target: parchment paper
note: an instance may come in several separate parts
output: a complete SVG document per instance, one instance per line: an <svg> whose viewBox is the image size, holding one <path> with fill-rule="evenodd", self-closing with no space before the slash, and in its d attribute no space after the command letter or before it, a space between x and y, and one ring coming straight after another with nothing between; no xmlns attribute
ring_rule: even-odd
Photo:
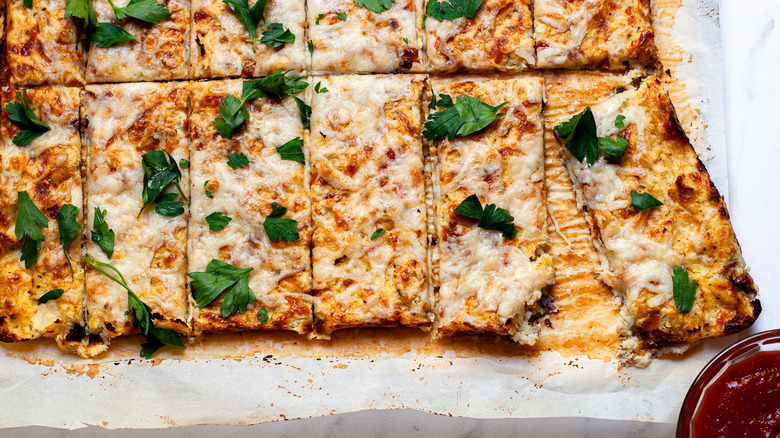
<svg viewBox="0 0 780 438"><path fill-rule="evenodd" d="M94 425L112 428L143 428L206 424L248 424L370 409L410 408L447 415L481 418L586 416L595 418L663 422L675 422L683 398L694 377L710 358L736 338L707 341L680 359L654 360L647 369L619 368L617 363L578 357L563 358L557 352L544 352L535 357L501 356L466 357L454 348L441 354L412 349L400 355L397 350L366 357L318 357L315 350L306 358L274 354L297 342L292 338L279 341L248 340L237 348L242 351L262 351L250 357L189 359L198 355L198 348L188 348L185 353L163 352L154 360L127 359L137 356L139 338L116 340L111 358L92 361L63 356L49 340L0 347L0 428L33 425L72 428ZM679 115L721 192L728 194L723 111L723 92L717 8L716 1L686 1L678 11L679 0L656 0L656 11L661 11L656 28L662 59L680 84L668 84Z"/></svg>

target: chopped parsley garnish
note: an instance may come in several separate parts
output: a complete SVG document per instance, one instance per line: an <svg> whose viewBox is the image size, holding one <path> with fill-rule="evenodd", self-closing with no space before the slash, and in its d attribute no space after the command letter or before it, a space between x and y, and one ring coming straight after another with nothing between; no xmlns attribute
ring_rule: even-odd
<svg viewBox="0 0 780 438"><path fill-rule="evenodd" d="M59 237L71 274L72 279L74 278L74 274L71 262L67 253L66 247L76 236L82 227L77 218L80 209L70 204L64 204L59 210L56 217L57 221Z"/></svg>
<svg viewBox="0 0 780 438"><path fill-rule="evenodd" d="M220 231L224 229L229 223L233 219L220 212L214 212L205 217L205 219L209 226L209 229L213 231Z"/></svg>
<svg viewBox="0 0 780 438"><path fill-rule="evenodd" d="M295 39L295 35L288 29L286 31L281 23L270 23L263 32L259 42L275 48L279 48L287 43L294 43ZM249 40L254 42L257 40Z"/></svg>
<svg viewBox="0 0 780 438"><path fill-rule="evenodd" d="M674 266L673 271L673 295L677 311L680 313L689 311L692 309L695 298L697 285L696 281L690 281L688 273L680 266Z"/></svg>
<svg viewBox="0 0 780 438"><path fill-rule="evenodd" d="M282 160L289 160L298 162L305 165L305 157L302 149L303 141L300 137L295 137L297 138L291 140L280 146L276 148L277 152L279 153Z"/></svg>
<svg viewBox="0 0 780 438"><path fill-rule="evenodd" d="M185 159L181 159L179 162L179 167L183 169L187 169L190 167L190 163L189 160Z"/></svg>
<svg viewBox="0 0 780 438"><path fill-rule="evenodd" d="M17 91L16 96L19 102L13 102L6 105L9 119L21 130L12 138L13 143L19 146L25 146L51 129L48 125L40 121L30 107L29 101L27 97L26 90L22 90L21 92Z"/></svg>
<svg viewBox="0 0 780 438"><path fill-rule="evenodd" d="M264 325L268 322L269 318L268 316L267 309L264 305L255 315L259 317L259 321L260 325Z"/></svg>
<svg viewBox="0 0 780 438"><path fill-rule="evenodd" d="M248 100L263 97L276 97L280 98L284 95L293 95L305 89L309 84L303 81L303 77L293 76L288 77L282 68L273 73L260 79L243 81L242 96L240 100L232 95L226 95L219 107L220 117L215 118L214 126L218 133L227 139L231 139L234 131L249 119L249 114L244 106ZM311 114L311 108L296 96L292 96L296 101L301 111L301 119L306 127Z"/></svg>
<svg viewBox="0 0 780 438"><path fill-rule="evenodd" d="M49 301L59 299L64 293L64 289L54 289L47 292L43 295L37 299L38 304L43 304Z"/></svg>
<svg viewBox="0 0 780 438"><path fill-rule="evenodd" d="M102 22L97 24L97 27L90 32L90 40L97 42L96 47L103 48L107 48L124 41L137 41L137 39L131 34L113 23Z"/></svg>
<svg viewBox="0 0 780 438"><path fill-rule="evenodd" d="M307 46L308 44L308 48L310 55L313 55L314 48L313 43L313 41L309 40Z"/></svg>
<svg viewBox="0 0 780 438"><path fill-rule="evenodd" d="M426 15L440 22L445 20L452 21L460 17L474 18L475 15L483 0L450 0L449 2L433 0L429 0L426 9Z"/></svg>
<svg viewBox="0 0 780 438"><path fill-rule="evenodd" d="M338 19L342 21L346 21L347 14L345 13L347 12L341 12L337 14Z"/></svg>
<svg viewBox="0 0 780 438"><path fill-rule="evenodd" d="M483 209L478 197L472 194L457 206L454 211L459 214L470 218L479 219L478 227L488 230L501 231L504 238L512 239L519 233L512 223L514 219L507 210L498 207L494 204L487 204Z"/></svg>
<svg viewBox="0 0 780 438"><path fill-rule="evenodd" d="M636 210L640 211L649 209L655 207L662 206L663 203L649 194L647 193L640 193L632 189L630 193L632 202L632 207Z"/></svg>
<svg viewBox="0 0 780 438"><path fill-rule="evenodd" d="M249 8L248 4L248 0L223 0L223 3L227 4L236 15L241 22L243 23L249 34L249 38L247 39L252 45L252 51L255 52L254 42L252 41L260 22L264 20L263 16L264 10L269 0L258 0L252 8Z"/></svg>
<svg viewBox="0 0 780 438"><path fill-rule="evenodd" d="M326 15L321 13L322 14L318 14L317 19L315 21L315 25L319 25L320 24L320 20Z"/></svg>
<svg viewBox="0 0 780 438"><path fill-rule="evenodd" d="M41 228L47 228L49 222L47 217L40 211L26 191L21 191L17 193L18 201L18 207L15 225L15 236L17 241L23 241L20 260L25 262L25 268L28 269L37 263L38 256L41 248L41 243L45 238Z"/></svg>
<svg viewBox="0 0 780 438"><path fill-rule="evenodd" d="M172 197L168 194L162 194L170 184L174 184L177 190L183 199L188 202L187 198L184 194L180 186L181 178L181 173L173 156L165 150L153 150L146 153L142 156L142 166L144 170L143 187L142 197L143 201L143 205L137 216L138 218L146 207L153 202L164 204L158 208L154 208L158 213L167 216L174 216L173 211L180 211L174 204L175 196ZM179 214L184 212L182 207Z"/></svg>
<svg viewBox="0 0 780 438"><path fill-rule="evenodd" d="M424 137L428 140L437 141L446 135L450 141L457 135L466 136L484 129L498 117L506 115L497 112L509 102L505 102L494 107L476 98L466 95L458 97L455 103L449 95L440 94L438 100L434 99L431 104L431 108L444 108L444 110L435 112L429 115L423 131Z"/></svg>
<svg viewBox="0 0 780 438"><path fill-rule="evenodd" d="M67 0L64 18L67 19L73 16L82 19L86 28L97 24L97 19L96 12L94 8L92 0Z"/></svg>
<svg viewBox="0 0 780 438"><path fill-rule="evenodd" d="M117 19L121 21L128 17L131 17L149 23L157 23L167 19L171 16L171 12L167 10L163 4L156 3L156 0L130 0L128 4L124 7L118 7L110 0L108 1L114 12Z"/></svg>
<svg viewBox="0 0 780 438"><path fill-rule="evenodd" d="M248 285L249 274L254 268L242 269L212 258L205 272L195 272L187 274L195 281L190 282L192 296L200 308L210 305L221 293L226 292L224 299L220 307L222 317L226 318L238 311L242 313L246 312L247 305L255 300L255 295Z"/></svg>
<svg viewBox="0 0 780 438"><path fill-rule="evenodd" d="M395 0L357 0L358 7L363 7L372 11L376 13L380 13L386 10L391 8L395 2Z"/></svg>
<svg viewBox="0 0 780 438"><path fill-rule="evenodd" d="M237 154L233 152L228 154L228 164L231 168L236 169L243 167L248 165L249 163L248 157L243 153Z"/></svg>
<svg viewBox="0 0 780 438"><path fill-rule="evenodd" d="M371 235L370 240L373 241L385 234L386 230L385 230L381 228L379 229L378 229Z"/></svg>
<svg viewBox="0 0 780 438"><path fill-rule="evenodd" d="M568 121L559 123L554 129L559 137L566 142L566 148L581 162L587 162L588 166L592 166L598 158L600 149L605 153L607 162L611 164L619 164L628 144L627 140L618 134L614 140L610 137L598 137L595 119L590 107L586 107L583 111L571 117ZM615 122L616 127L619 120L623 124L622 120L619 115Z"/></svg>
<svg viewBox="0 0 780 438"><path fill-rule="evenodd" d="M616 128L621 128L625 126L624 122L625 116L622 114L618 114L620 115L616 116L616 119L614 123Z"/></svg>
<svg viewBox="0 0 780 438"><path fill-rule="evenodd" d="M296 96L292 96L296 102L299 108L302 123L304 129L310 129L310 123L312 112L312 108L302 100Z"/></svg>
<svg viewBox="0 0 780 438"><path fill-rule="evenodd" d="M409 43L408 38L404 37L406 38L403 38L404 43L407 44Z"/></svg>
<svg viewBox="0 0 780 438"><path fill-rule="evenodd" d="M263 224L265 230L270 240L275 240L294 241L300 238L297 226L297 221L290 218L281 218L287 212L287 208L279 205L274 201L271 206L272 210L271 214L267 216Z"/></svg>
<svg viewBox="0 0 780 438"><path fill-rule="evenodd" d="M184 213L183 202L177 199L178 195L175 193L165 193L158 197L155 203L155 211L162 216L175 217L182 215Z"/></svg>
<svg viewBox="0 0 780 438"><path fill-rule="evenodd" d="M314 88L316 94L319 94L326 93L329 91L326 87L322 87L321 84L321 82L317 82L317 83Z"/></svg>
<svg viewBox="0 0 780 438"><path fill-rule="evenodd" d="M180 348L185 348L181 335L173 330L155 327L152 318L152 313L151 308L147 305L132 291L122 273L111 264L95 261L83 255L82 260L111 280L123 287L127 291L128 305L128 310L124 313L127 315L132 315L134 326L138 327L143 334L149 337L146 343L142 344L141 356L145 358L149 358L163 345L169 345ZM116 275L109 273L106 269L113 271Z"/></svg>
<svg viewBox="0 0 780 438"><path fill-rule="evenodd" d="M106 210L101 211L99 207L95 207L94 212L93 229L91 235L91 240L98 245L98 246L109 259L112 257L114 248L115 234L113 230L109 228L105 220Z"/></svg>
<svg viewBox="0 0 780 438"><path fill-rule="evenodd" d="M212 192L208 189L208 187L210 180L206 180L203 185L205 191L205 195L209 198L213 198L214 197Z"/></svg>

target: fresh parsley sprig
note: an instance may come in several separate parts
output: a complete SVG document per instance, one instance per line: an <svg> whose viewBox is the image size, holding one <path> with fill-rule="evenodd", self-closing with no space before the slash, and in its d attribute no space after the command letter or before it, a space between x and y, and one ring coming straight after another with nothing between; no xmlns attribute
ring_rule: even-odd
<svg viewBox="0 0 780 438"><path fill-rule="evenodd" d="M86 28L88 28L97 24L97 19L96 12L94 8L92 0L67 0L64 16L65 19L69 19L73 16L82 19Z"/></svg>
<svg viewBox="0 0 780 438"><path fill-rule="evenodd" d="M600 149L605 153L607 162L611 164L619 164L629 142L619 134L614 140L610 137L598 137L596 123L591 108L587 107L579 113L573 116L567 121L559 123L554 129L559 137L566 142L566 148L581 162L587 162L588 166L592 166L598 158ZM615 122L615 127L623 127L625 115L617 115Z"/></svg>
<svg viewBox="0 0 780 438"><path fill-rule="evenodd" d="M363 7L372 11L376 13L380 13L386 10L391 8L395 2L395 0L357 0L358 7Z"/></svg>
<svg viewBox="0 0 780 438"><path fill-rule="evenodd" d="M632 202L632 207L636 210L641 211L649 209L654 207L658 207L663 205L663 203L651 195L647 193L641 193L631 189L630 193Z"/></svg>
<svg viewBox="0 0 780 438"><path fill-rule="evenodd" d="M31 109L29 100L25 89L20 92L16 91L16 96L19 102L13 102L6 105L9 119L21 130L13 137L12 142L19 146L26 146L38 137L51 130L51 127L41 121Z"/></svg>
<svg viewBox="0 0 780 438"><path fill-rule="evenodd" d="M64 294L64 289L54 289L47 292L43 295L37 299L39 304L43 304L49 301L55 300L59 298Z"/></svg>
<svg viewBox="0 0 780 438"><path fill-rule="evenodd" d="M108 48L120 42L129 41L137 41L137 39L131 34L113 23L101 22L90 32L90 40L97 42L96 47L103 48Z"/></svg>
<svg viewBox="0 0 780 438"><path fill-rule="evenodd" d="M302 147L304 143L300 137L295 137L297 138L291 140L276 148L282 160L286 160L295 161L305 165L305 156Z"/></svg>
<svg viewBox="0 0 780 438"><path fill-rule="evenodd" d="M205 218L210 230L215 231L221 231L233 220L229 216L225 215L221 212L214 212L210 214Z"/></svg>
<svg viewBox="0 0 780 438"><path fill-rule="evenodd" d="M686 312L691 310L695 299L697 282L695 281L690 281L688 273L680 266L674 266L673 271L673 297L675 302L676 308L679 313Z"/></svg>
<svg viewBox="0 0 780 438"><path fill-rule="evenodd" d="M262 37L259 39L249 39L248 41L253 43L256 42L267 45L275 49L282 47L285 43L294 43L295 39L295 35L288 29L284 29L282 23L270 23L262 33Z"/></svg>
<svg viewBox="0 0 780 438"><path fill-rule="evenodd" d="M151 308L147 305L132 291L123 275L117 268L110 264L100 262L93 260L84 255L81 259L106 277L120 285L127 291L128 305L128 310L124 313L127 315L132 315L134 325L139 328L142 334L148 336L147 343L142 344L142 349L140 355L145 358L149 358L163 345L168 345L180 348L185 348L182 339L182 335L171 329L163 329L154 326ZM114 274L109 273L107 270L113 271Z"/></svg>
<svg viewBox="0 0 780 438"><path fill-rule="evenodd" d="M71 262L68 255L66 247L76 236L83 227L79 222L77 217L80 209L70 204L64 204L59 210L56 217L57 221L59 237L65 257L69 267L72 279L74 279L74 273Z"/></svg>
<svg viewBox="0 0 780 438"><path fill-rule="evenodd" d="M252 52L255 52L254 40L254 36L261 21L265 21L263 16L265 7L270 0L258 0L253 7L250 8L248 4L248 0L222 0L236 15L239 20L243 23L249 34L247 41L251 43Z"/></svg>
<svg viewBox="0 0 780 438"><path fill-rule="evenodd" d="M228 155L228 164L231 168L236 169L247 166L249 164L249 160L247 156L243 153L238 154L231 151Z"/></svg>
<svg viewBox="0 0 780 438"><path fill-rule="evenodd" d="M381 228L380 228L375 231L374 231L370 237L370 240L373 241L385 234L386 230Z"/></svg>
<svg viewBox="0 0 780 438"><path fill-rule="evenodd" d="M114 231L110 229L105 219L107 212L106 210L102 210L98 207L94 208L93 229L91 235L91 239L104 253L108 259L111 259L113 254L114 249L115 235Z"/></svg>
<svg viewBox="0 0 780 438"><path fill-rule="evenodd" d="M487 204L483 209L478 197L474 193L459 204L454 211L461 215L479 220L478 227L488 230L501 231L504 238L512 239L517 235L518 231L512 223L514 219L507 210L498 207L494 204Z"/></svg>
<svg viewBox="0 0 780 438"><path fill-rule="evenodd" d="M17 215L15 225L15 236L17 241L23 241L20 260L25 262L25 268L28 269L36 264L42 243L45 237L41 229L48 227L48 218L40 211L26 191L21 191L17 193L18 205Z"/></svg>
<svg viewBox="0 0 780 438"><path fill-rule="evenodd" d="M255 300L255 296L248 284L249 273L254 269L250 267L243 269L212 258L205 272L195 272L187 274L195 281L190 282L192 296L200 308L210 305L221 293L226 292L224 299L220 306L222 318L226 318L237 312L245 313L247 306Z"/></svg>
<svg viewBox="0 0 780 438"><path fill-rule="evenodd" d="M275 240L294 241L300 238L297 226L297 221L290 218L281 218L287 212L287 208L279 205L274 201L271 206L273 211L266 218L263 224L265 230L270 240Z"/></svg>
<svg viewBox="0 0 780 438"><path fill-rule="evenodd" d="M181 202L175 203L176 196L171 196L163 193L169 185L174 184L177 190L186 203L190 201L184 194L180 185L182 175L174 158L165 150L152 150L142 155L142 166L144 170L143 188L142 195L143 205L137 216L138 218L146 207L152 203L156 203L155 210L159 214L167 216L178 216L184 212Z"/></svg>
<svg viewBox="0 0 780 438"><path fill-rule="evenodd" d="M451 0L448 2L433 0L429 0L426 9L426 15L440 22L445 20L452 21L460 17L474 18L477 11L482 4L482 0Z"/></svg>
<svg viewBox="0 0 780 438"><path fill-rule="evenodd" d="M117 19L121 21L128 17L131 17L146 22L154 24L167 19L171 16L171 12L162 4L156 3L156 0L130 0L128 4L124 7L117 7L112 0L108 1L114 12Z"/></svg>
<svg viewBox="0 0 780 438"><path fill-rule="evenodd" d="M468 95L461 95L454 103L450 95L440 94L438 100L434 97L431 103L430 108L444 108L444 110L435 112L429 115L423 131L423 136L428 140L437 141L446 135L450 141L457 135L466 136L484 129L500 116L504 116L504 113L498 113L508 102L503 103L497 106L492 106L478 99Z"/></svg>

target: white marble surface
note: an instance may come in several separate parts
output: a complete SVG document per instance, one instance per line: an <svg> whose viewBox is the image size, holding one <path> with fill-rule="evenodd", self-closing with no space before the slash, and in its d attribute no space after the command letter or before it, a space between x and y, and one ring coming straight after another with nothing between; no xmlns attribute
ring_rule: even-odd
<svg viewBox="0 0 780 438"><path fill-rule="evenodd" d="M780 123L777 108L780 98L780 0L721 0L720 18L723 38L727 136L730 181L729 196L732 221L755 280L760 287L764 311L754 331L780 327L780 258L774 253L780 246L780 197L777 193L780 186L780 136L774 130ZM410 410L396 411L371 411L244 427L232 426L200 426L150 431L107 430L92 428L70 431L42 428L7 429L0 431L0 436L39 437L105 436L116 437L180 437L203 436L235 437L242 436L324 436L341 437L362 436L479 437L483 436L544 437L572 436L591 437L653 437L674 435L674 425L599 420L576 418L554 419L481 420L443 417Z"/></svg>

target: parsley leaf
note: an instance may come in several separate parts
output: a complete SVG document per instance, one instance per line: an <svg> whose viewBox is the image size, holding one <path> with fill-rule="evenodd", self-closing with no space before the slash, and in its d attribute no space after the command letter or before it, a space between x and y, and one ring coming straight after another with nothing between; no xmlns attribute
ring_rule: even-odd
<svg viewBox="0 0 780 438"><path fill-rule="evenodd" d="M487 204L483 210L480 202L477 196L472 194L457 206L454 211L459 214L470 218L479 219L478 227L482 228L486 230L501 231L504 238L512 239L519 233L512 223L514 219L507 210L498 207L494 204Z"/></svg>
<svg viewBox="0 0 780 438"><path fill-rule="evenodd" d="M254 268L241 269L212 258L205 272L195 272L187 274L195 281L190 282L192 296L200 308L207 306L221 294L228 291L220 307L222 316L226 318L237 311L244 313L248 304L255 300L254 292L248 286L249 273Z"/></svg>
<svg viewBox="0 0 780 438"><path fill-rule="evenodd" d="M316 94L319 94L326 93L329 91L326 87L322 87L321 84L321 82L317 82L314 89Z"/></svg>
<svg viewBox="0 0 780 438"><path fill-rule="evenodd" d="M300 137L295 137L297 138L291 140L276 148L277 151L280 155L282 160L289 160L298 162L305 165L305 157L303 152L302 147L304 143Z"/></svg>
<svg viewBox="0 0 780 438"><path fill-rule="evenodd" d="M662 206L663 203L649 194L647 193L641 193L631 189L630 193L632 201L632 207L636 210L640 211L649 209L655 207Z"/></svg>
<svg viewBox="0 0 780 438"><path fill-rule="evenodd" d="M137 216L138 218L146 207L153 202L164 202L168 204L162 208L163 211L172 212L170 203L174 198L163 195L164 190L171 184L174 184L182 198L188 202L187 198L184 194L181 188L180 183L182 175L174 158L165 150L153 150L146 153L142 156L142 166L144 170L143 189L142 193L143 205ZM161 214L159 210L156 207L156 211ZM171 214L164 214L170 217Z"/></svg>
<svg viewBox="0 0 780 438"><path fill-rule="evenodd" d="M158 197L155 203L155 211L162 216L174 217L182 215L184 213L183 202L178 200L178 195L175 193L165 193Z"/></svg>
<svg viewBox="0 0 780 438"><path fill-rule="evenodd" d="M689 274L680 266L674 266L673 271L673 295L677 311L680 313L689 311L692 309L695 298L697 284L695 280L689 282Z"/></svg>
<svg viewBox="0 0 780 438"><path fill-rule="evenodd" d="M32 142L33 140L52 129L48 125L40 121L30 107L29 101L25 89L20 92L17 90L16 95L19 101L7 104L6 107L9 119L21 130L13 137L13 143L19 146L25 146Z"/></svg>
<svg viewBox="0 0 780 438"><path fill-rule="evenodd" d="M110 264L95 261L83 255L82 260L111 280L123 287L127 291L128 305L128 310L124 313L127 315L132 315L134 325L139 328L142 334L149 336L147 343L142 344L141 357L148 358L164 344L181 348L185 348L180 334L170 329L163 329L155 327L152 318L152 313L151 308L147 305L132 291L123 275L117 268ZM116 275L109 273L106 269L113 271Z"/></svg>
<svg viewBox="0 0 780 438"><path fill-rule="evenodd" d="M249 120L249 114L247 109L243 108L244 100L241 101L231 94L227 94L224 98L219 107L220 117L215 118L214 127L219 134L225 138L232 139L233 131L243 124L245 121Z"/></svg>
<svg viewBox="0 0 780 438"><path fill-rule="evenodd" d="M296 96L292 96L296 102L298 106L300 111L301 119L304 129L310 129L310 123L312 112L312 108L302 100Z"/></svg>
<svg viewBox="0 0 780 438"><path fill-rule="evenodd" d="M128 4L124 7L118 7L110 0L108 0L116 16L117 20L123 20L129 16L148 23L157 23L169 18L171 14L163 4L156 3L156 0L130 0Z"/></svg>
<svg viewBox="0 0 780 438"><path fill-rule="evenodd" d="M340 19L342 21L346 21L347 14L345 13L347 12L341 12L337 14L338 19Z"/></svg>
<svg viewBox="0 0 780 438"><path fill-rule="evenodd" d="M379 228L381 229L378 229L371 235L370 240L373 241L385 234L386 230Z"/></svg>
<svg viewBox="0 0 780 438"><path fill-rule="evenodd" d="M313 41L309 40L307 44L310 55L313 55L314 48L313 43Z"/></svg>
<svg viewBox="0 0 780 438"><path fill-rule="evenodd" d="M315 21L315 25L319 25L320 21L325 15L325 14L320 13L322 14L318 14L317 19Z"/></svg>
<svg viewBox="0 0 780 438"><path fill-rule="evenodd" d="M278 48L282 46L286 43L294 43L295 39L295 35L288 29L286 31L281 23L271 23L265 29L259 42L270 46L274 48Z"/></svg>
<svg viewBox="0 0 780 438"><path fill-rule="evenodd" d="M96 47L101 48L108 48L120 42L129 41L137 41L137 39L131 34L119 26L111 23L97 23L97 27L90 33L90 40L97 42Z"/></svg>
<svg viewBox="0 0 780 438"><path fill-rule="evenodd" d="M208 187L210 180L206 180L203 185L205 191L205 195L209 198L213 198L214 197L212 192L208 189Z"/></svg>
<svg viewBox="0 0 780 438"><path fill-rule="evenodd" d="M279 205L273 201L271 214L267 216L263 224L265 230L270 240L275 240L294 241L300 238L297 227L297 221L289 218L281 218L287 212L287 208Z"/></svg>
<svg viewBox="0 0 780 438"><path fill-rule="evenodd" d="M254 37L258 26L261 21L264 21L263 16L264 10L269 0L258 0L252 8L249 8L248 4L248 0L223 0L223 3L229 6L231 10L235 13L239 20L243 23L249 34L249 40L252 44L252 51L255 52L254 42L251 41Z"/></svg>
<svg viewBox="0 0 780 438"><path fill-rule="evenodd" d="M189 160L185 159L181 159L179 162L179 167L183 169L189 169L190 165L190 164Z"/></svg>
<svg viewBox="0 0 780 438"><path fill-rule="evenodd" d="M57 221L59 237L71 274L72 280L74 277L74 273L66 248L69 243L74 239L82 227L77 218L80 209L70 204L64 204L59 210L56 217Z"/></svg>
<svg viewBox="0 0 780 438"><path fill-rule="evenodd" d="M24 241L20 260L25 262L25 268L28 269L37 263L38 256L44 236L41 228L46 228L49 222L47 217L40 211L26 191L17 192L18 202L18 207L15 225L15 236L17 241Z"/></svg>
<svg viewBox="0 0 780 438"><path fill-rule="evenodd" d="M228 154L228 164L231 168L236 169L243 167L248 165L249 163L248 157L243 153L237 154L233 152Z"/></svg>
<svg viewBox="0 0 780 438"><path fill-rule="evenodd" d="M386 10L391 8L395 2L395 0L357 0L358 7L364 7L376 13L380 13Z"/></svg>
<svg viewBox="0 0 780 438"><path fill-rule="evenodd" d="M99 207L95 207L94 212L93 229L91 235L91 240L99 246L99 247L110 260L112 256L114 248L115 232L109 228L105 220L106 210L101 211Z"/></svg>
<svg viewBox="0 0 780 438"><path fill-rule="evenodd" d="M429 0L426 9L426 14L440 22L444 20L452 21L458 18L464 17L473 18L482 3L482 0L450 0L450 2L446 2L434 0Z"/></svg>
<svg viewBox="0 0 780 438"><path fill-rule="evenodd" d="M268 316L267 309L264 305L256 314L259 318L259 321L260 325L264 325L268 322L269 318Z"/></svg>
<svg viewBox="0 0 780 438"><path fill-rule="evenodd" d="M625 126L624 121L625 117L623 114L619 114L616 118L614 123L615 127L620 128L624 127Z"/></svg>
<svg viewBox="0 0 780 438"><path fill-rule="evenodd" d="M94 8L92 0L67 0L64 18L67 19L73 16L82 19L86 28L87 27L97 24L97 19L96 12Z"/></svg>
<svg viewBox="0 0 780 438"><path fill-rule="evenodd" d="M598 157L598 149L597 130L594 116L589 106L582 111L573 116L568 121L559 123L554 129L560 138L566 142L566 148L570 150L574 157L581 162L587 161L588 165L593 165Z"/></svg>
<svg viewBox="0 0 780 438"><path fill-rule="evenodd" d="M214 212L205 217L210 230L215 231L220 231L224 229L229 223L233 219L220 212Z"/></svg>
<svg viewBox="0 0 780 438"><path fill-rule="evenodd" d="M64 289L54 289L47 292L43 295L37 299L39 304L43 304L49 301L59 299L64 293Z"/></svg>
<svg viewBox="0 0 780 438"><path fill-rule="evenodd" d="M452 97L440 93L440 100L434 99L431 103L432 107L447 108L442 111L435 112L429 115L422 135L428 140L436 141L446 135L450 141L457 135L466 136L483 129L504 113L496 113L509 102L505 102L494 107L476 98L466 95L460 96L453 104Z"/></svg>
<svg viewBox="0 0 780 438"><path fill-rule="evenodd" d="M614 140L610 137L598 137L599 148L606 154L606 161L611 164L620 164L623 155L628 144L628 140L618 134Z"/></svg>

